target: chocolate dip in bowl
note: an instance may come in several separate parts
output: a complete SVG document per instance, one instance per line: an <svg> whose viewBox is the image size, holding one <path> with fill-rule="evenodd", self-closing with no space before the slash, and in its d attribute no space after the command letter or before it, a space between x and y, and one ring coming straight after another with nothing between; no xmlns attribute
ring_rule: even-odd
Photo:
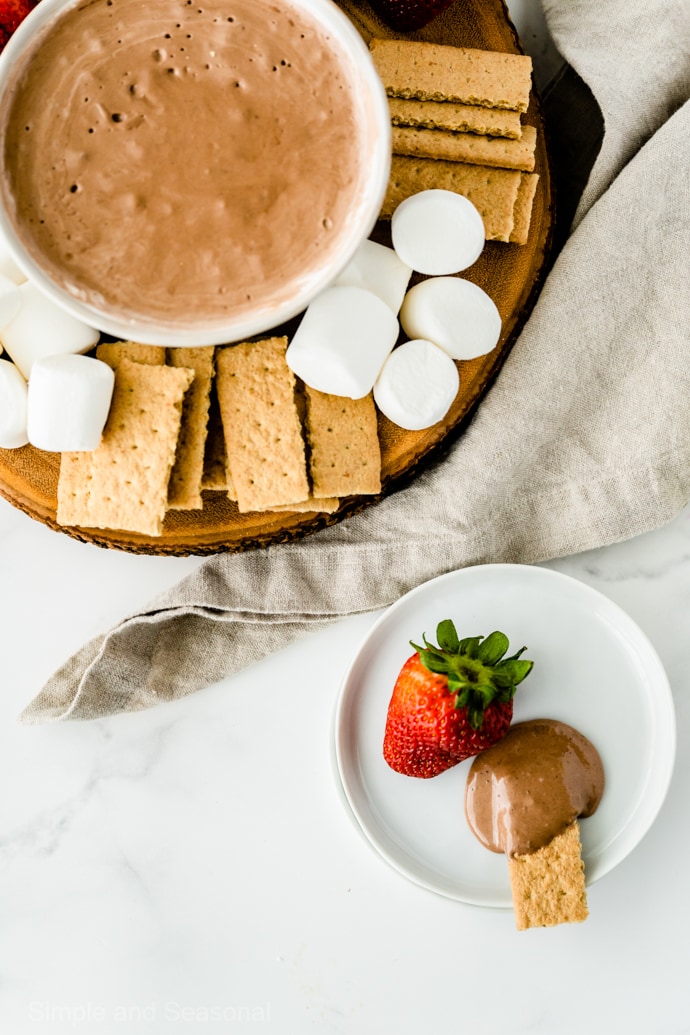
<svg viewBox="0 0 690 1035"><path fill-rule="evenodd" d="M0 227L20 267L48 296L86 322L116 336L153 344L210 346L266 332L299 313L344 268L377 219L386 186L390 160L390 121L385 94L363 39L332 0L43 0L16 31L0 59Z"/></svg>

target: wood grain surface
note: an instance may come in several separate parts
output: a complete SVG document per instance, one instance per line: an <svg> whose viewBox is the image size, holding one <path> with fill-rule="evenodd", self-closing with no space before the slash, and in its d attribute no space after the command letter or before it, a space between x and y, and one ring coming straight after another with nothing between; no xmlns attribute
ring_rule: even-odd
<svg viewBox="0 0 690 1035"><path fill-rule="evenodd" d="M533 89L530 107L523 121L538 128L535 170L540 176L534 204L529 242L523 246L488 242L477 263L461 275L481 286L494 299L504 323L501 338L493 352L475 360L459 363L460 391L446 418L432 428L414 433L397 428L381 415L379 427L383 458L382 497L397 489L431 463L443 461L443 454L463 431L493 381L533 307L547 269L553 229L552 189L545 131L539 98ZM0 494L32 518L75 538L106 547L140 553L182 555L246 550L301 538L375 503L380 497L352 497L344 500L336 513L327 515L283 514L239 514L235 505L219 492L205 492L203 511L169 511L161 537L150 538L126 532L67 528L56 525L56 494L60 457L28 446L17 450L0 450ZM428 27L404 37L509 52L521 52L520 43L502 0L458 0ZM367 2L338 1L364 35L395 36L372 13ZM371 236L382 243L390 243L389 223L380 222ZM290 332L294 325L279 330Z"/></svg>

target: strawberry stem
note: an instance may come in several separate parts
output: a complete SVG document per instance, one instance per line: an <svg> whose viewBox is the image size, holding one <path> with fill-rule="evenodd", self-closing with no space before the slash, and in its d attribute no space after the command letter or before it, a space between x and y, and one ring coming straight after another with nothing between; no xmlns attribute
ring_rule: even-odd
<svg viewBox="0 0 690 1035"><path fill-rule="evenodd" d="M424 634L422 647L410 641L411 645L418 653L422 663L430 672L446 676L450 693L455 695L455 708L466 708L470 725L478 731L483 724L485 711L493 701L509 702L515 694L517 685L527 677L533 668L533 661L520 659L527 647L523 647L507 658L509 640L503 632L495 631L487 636L458 637L454 623L449 618L438 624L436 632L438 645L429 642Z"/></svg>

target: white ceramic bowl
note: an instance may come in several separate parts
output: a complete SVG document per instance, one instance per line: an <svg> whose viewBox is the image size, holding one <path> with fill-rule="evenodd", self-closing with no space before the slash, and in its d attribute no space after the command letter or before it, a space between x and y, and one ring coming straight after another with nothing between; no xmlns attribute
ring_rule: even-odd
<svg viewBox="0 0 690 1035"><path fill-rule="evenodd" d="M385 93L365 43L346 15L330 0L290 0L289 4L321 27L346 58L358 100L357 113L371 129L362 134L369 152L361 156L362 181L351 216L339 227L337 242L319 266L307 270L288 299L277 304L267 304L258 299L251 311L207 321L167 323L142 313L124 313L73 297L48 271L33 248L30 253L17 231L6 184L0 181L0 232L16 262L24 272L48 297L81 320L112 335L145 343L177 346L212 345L235 341L270 330L304 310L310 301L334 280L349 262L359 245L370 233L378 217L385 192L390 168L390 117ZM12 84L37 40L63 12L76 5L75 0L41 0L12 37L0 58L0 148L4 148L4 117Z"/></svg>

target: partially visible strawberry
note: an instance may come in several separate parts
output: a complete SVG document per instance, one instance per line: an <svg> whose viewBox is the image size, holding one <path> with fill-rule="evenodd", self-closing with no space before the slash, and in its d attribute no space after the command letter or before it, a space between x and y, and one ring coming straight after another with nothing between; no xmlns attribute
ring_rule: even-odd
<svg viewBox="0 0 690 1035"><path fill-rule="evenodd" d="M430 22L451 4L454 0L370 0L371 6L390 27L400 32L409 32L422 27Z"/></svg>
<svg viewBox="0 0 690 1035"><path fill-rule="evenodd" d="M0 0L0 50L2 50L17 27L35 5L35 0Z"/></svg>
<svg viewBox="0 0 690 1035"><path fill-rule="evenodd" d="M493 632L488 637L475 636L459 640L453 622L447 619L437 626L438 647L429 643L424 635L424 648L411 643L416 652L405 663L398 676L388 708L383 750L384 757L391 768L405 775L424 778L435 776L465 759L481 752L504 736L512 721L514 695L517 685L531 672L533 661L519 660L525 646L509 657L504 657L510 642L502 632Z"/></svg>

